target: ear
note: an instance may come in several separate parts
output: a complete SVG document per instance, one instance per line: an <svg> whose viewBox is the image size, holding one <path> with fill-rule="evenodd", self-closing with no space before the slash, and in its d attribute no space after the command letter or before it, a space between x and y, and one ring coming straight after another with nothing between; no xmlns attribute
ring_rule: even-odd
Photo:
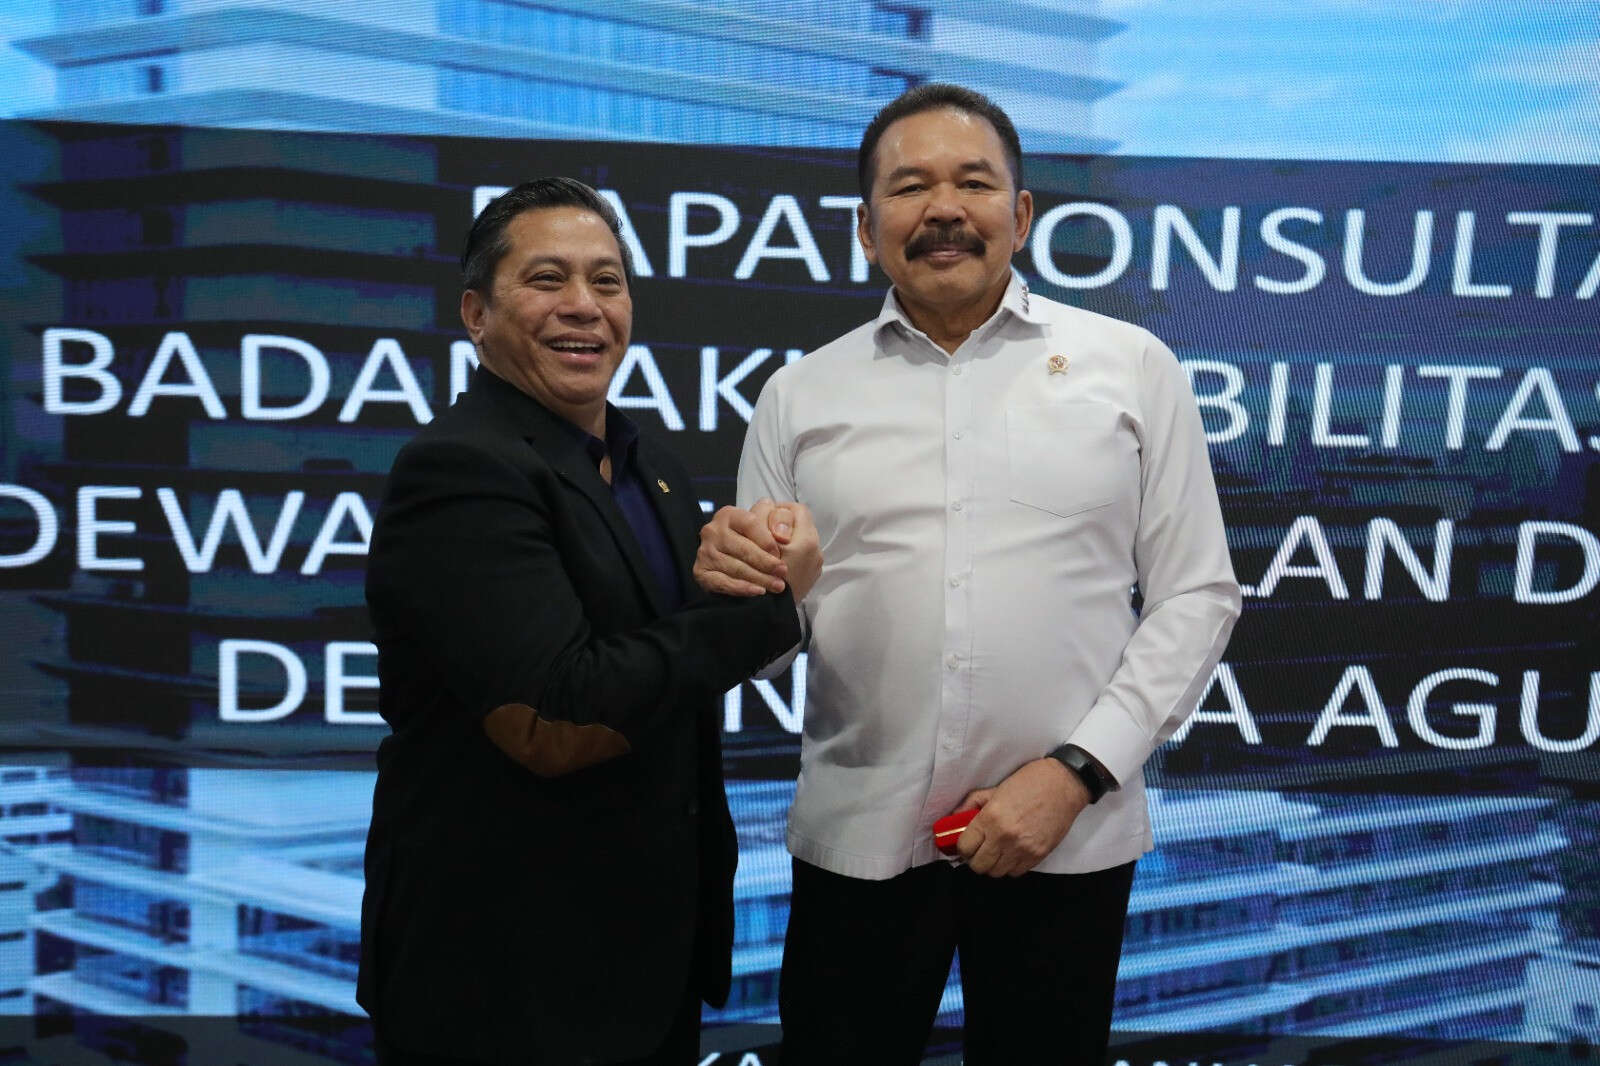
<svg viewBox="0 0 1600 1066"><path fill-rule="evenodd" d="M1031 194L1028 190L1022 190L1018 193L1015 208L1015 226L1013 254L1019 252L1026 244L1032 221L1034 209Z"/></svg>
<svg viewBox="0 0 1600 1066"><path fill-rule="evenodd" d="M474 289L469 288L462 292L460 303L460 317L474 345L480 345L484 327L484 319L487 312L487 305L481 293Z"/></svg>
<svg viewBox="0 0 1600 1066"><path fill-rule="evenodd" d="M871 228L870 219L870 214L867 204L863 201L857 205L856 211L857 217L857 236L868 262L875 265L878 263L876 247Z"/></svg>

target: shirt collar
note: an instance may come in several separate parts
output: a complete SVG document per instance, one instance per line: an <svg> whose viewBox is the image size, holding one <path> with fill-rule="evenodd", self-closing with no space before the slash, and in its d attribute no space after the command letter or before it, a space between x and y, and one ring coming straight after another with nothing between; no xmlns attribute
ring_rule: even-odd
<svg viewBox="0 0 1600 1066"><path fill-rule="evenodd" d="M999 307L989 322L993 322L1003 313L1034 325L1043 324L1044 320L1037 306L1037 301L1031 297L1027 281L1013 267L1011 277ZM905 330L915 333L920 333L901 308L893 286L886 293L881 310L874 322L875 335L892 324L897 324ZM979 330L987 326L987 321Z"/></svg>
<svg viewBox="0 0 1600 1066"><path fill-rule="evenodd" d="M558 420L560 425L577 440L581 442L587 454L597 466L605 455L611 455L615 474L632 459L639 439L637 424L608 402L606 410L606 439L602 440L574 424L563 419Z"/></svg>

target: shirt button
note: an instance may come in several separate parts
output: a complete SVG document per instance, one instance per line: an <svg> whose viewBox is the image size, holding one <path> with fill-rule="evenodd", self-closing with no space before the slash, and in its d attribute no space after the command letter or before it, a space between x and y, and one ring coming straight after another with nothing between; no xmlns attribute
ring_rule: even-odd
<svg viewBox="0 0 1600 1066"><path fill-rule="evenodd" d="M959 365L954 367L952 371L953 375L960 376L963 372L963 367Z"/></svg>
<svg viewBox="0 0 1600 1066"><path fill-rule="evenodd" d="M963 505L962 501L958 500L953 503L952 507L954 511L959 511L963 510Z"/></svg>
<svg viewBox="0 0 1600 1066"><path fill-rule="evenodd" d="M959 440L963 439L963 431L959 430L955 430L953 434L954 439Z"/></svg>
<svg viewBox="0 0 1600 1066"><path fill-rule="evenodd" d="M959 587L962 579L959 575L951 575L949 578L949 583L951 587Z"/></svg>
<svg viewBox="0 0 1600 1066"><path fill-rule="evenodd" d="M958 669L960 661L959 656L954 653L948 655L946 662L949 669L954 670Z"/></svg>

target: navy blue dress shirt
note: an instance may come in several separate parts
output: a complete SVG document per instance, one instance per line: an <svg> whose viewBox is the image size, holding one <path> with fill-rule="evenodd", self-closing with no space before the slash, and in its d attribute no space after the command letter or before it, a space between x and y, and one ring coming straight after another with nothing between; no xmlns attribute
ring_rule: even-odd
<svg viewBox="0 0 1600 1066"><path fill-rule="evenodd" d="M619 411L608 406L606 417L606 440L602 440L574 425L571 430L582 437L587 452L598 468L602 459L609 454L611 461L611 492L648 564L669 612L683 605L684 597L678 564L661 522L649 497L649 491L640 479L635 458L639 435L637 425Z"/></svg>

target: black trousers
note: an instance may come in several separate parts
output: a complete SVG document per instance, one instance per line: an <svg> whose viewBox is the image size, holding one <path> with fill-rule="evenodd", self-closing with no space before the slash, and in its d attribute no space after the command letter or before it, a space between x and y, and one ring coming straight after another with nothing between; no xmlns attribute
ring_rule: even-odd
<svg viewBox="0 0 1600 1066"><path fill-rule="evenodd" d="M701 1001L697 992L692 990L696 982L691 975L685 998L661 1046L647 1056L618 1063L613 1066L695 1066L699 1061L701 1022ZM480 1060L415 1054L386 1045L380 1038L376 1048L377 1066L493 1066ZM529 1059L530 1066L542 1066L543 1060Z"/></svg>
<svg viewBox="0 0 1600 1066"><path fill-rule="evenodd" d="M942 861L916 868L884 882L840 876L795 859L792 901L780 981L783 1066L911 1066L921 1061L953 957L958 950L965 1005L965 1066L1103 1066L1108 1043L1116 974L1135 863L1085 875L1030 873L1017 878L987 878Z"/></svg>

